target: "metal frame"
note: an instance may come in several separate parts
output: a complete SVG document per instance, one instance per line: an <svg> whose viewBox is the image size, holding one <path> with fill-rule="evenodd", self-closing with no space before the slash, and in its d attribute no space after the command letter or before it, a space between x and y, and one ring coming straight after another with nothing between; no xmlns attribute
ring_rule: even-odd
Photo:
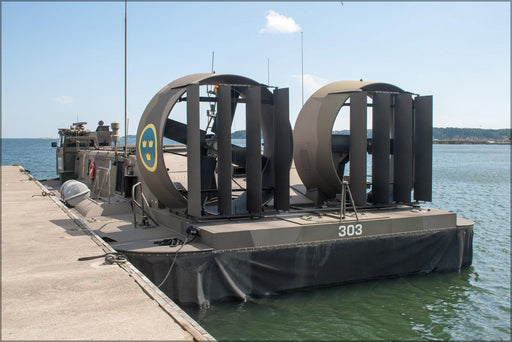
<svg viewBox="0 0 512 342"><path fill-rule="evenodd" d="M353 81L338 81L325 86L313 94L304 105L297 118L294 130L294 160L297 171L307 190L306 195L318 204L333 199L342 187L343 181L335 161L340 161L339 157L334 158L334 154L348 153L350 162L350 185L356 206L366 205L366 152L372 153L372 195L370 201L375 204L387 205L392 202L411 203L411 192L414 183L416 200L431 200L431 183L432 179L431 158L432 102L431 97L417 97L413 105L413 94L391 84ZM350 106L350 136L340 136L332 135L332 129L338 113L343 106ZM369 142L366 137L367 111L368 106L373 107L373 137ZM374 103L367 104L367 97L371 97Z"/></svg>
<svg viewBox="0 0 512 342"><path fill-rule="evenodd" d="M216 74L194 74L179 79L169 84L157 93L147 106L140 120L137 135L137 150L142 149L141 136L148 125L154 125L158 141L155 153L156 163L155 170L150 170L138 159L138 167L147 188L165 206L176 209L187 208L187 214L199 218L204 212L202 207L205 197L215 189L215 180L212 175L217 165L218 173L218 215L229 216L236 214L260 214L262 205L272 199L274 192L279 192L276 209L285 210L289 207L288 189L289 185L289 171L292 161L292 135L289 121L288 96L288 89L278 89L271 93L267 87L243 76ZM183 195L176 187L167 172L163 157L163 136L187 145L188 185L188 195ZM199 94L200 85L218 85L217 97L208 99L217 103L218 111L212 129L216 137L218 162L203 151L206 132L199 129L199 102L204 99ZM231 124L237 103L245 102L249 125L247 131L251 131L247 149L231 145ZM244 166L248 170L247 162L250 166L248 178L247 191L238 196L237 201L232 201L231 176L232 163ZM181 101L187 101L187 125L168 118L175 104ZM261 136L264 141L264 148L261 152ZM262 134L256 128L259 124ZM255 129L259 133L252 135Z"/></svg>

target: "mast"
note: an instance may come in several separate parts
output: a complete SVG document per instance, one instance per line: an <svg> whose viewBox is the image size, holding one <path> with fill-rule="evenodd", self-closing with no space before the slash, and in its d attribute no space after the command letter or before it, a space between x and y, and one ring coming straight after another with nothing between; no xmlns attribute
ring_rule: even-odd
<svg viewBox="0 0 512 342"><path fill-rule="evenodd" d="M125 142L124 155L126 158L127 154L127 137L128 133L127 118L127 0L125 0L125 9L124 32L124 115L125 137Z"/></svg>
<svg viewBox="0 0 512 342"><path fill-rule="evenodd" d="M212 51L212 60L211 69L211 73L215 73L214 68L214 51Z"/></svg>
<svg viewBox="0 0 512 342"><path fill-rule="evenodd" d="M303 59L303 33L301 30L301 82L302 100L302 107L304 104L304 84Z"/></svg>
<svg viewBox="0 0 512 342"><path fill-rule="evenodd" d="M270 85L269 77L270 75L270 65L269 58L267 58L267 85Z"/></svg>

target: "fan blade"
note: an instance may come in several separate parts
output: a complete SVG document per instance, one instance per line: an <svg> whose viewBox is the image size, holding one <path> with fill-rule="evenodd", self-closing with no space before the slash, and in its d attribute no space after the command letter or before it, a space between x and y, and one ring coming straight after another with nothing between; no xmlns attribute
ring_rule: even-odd
<svg viewBox="0 0 512 342"><path fill-rule="evenodd" d="M350 147L350 135L337 134L333 134L331 139L332 152L348 152Z"/></svg>
<svg viewBox="0 0 512 342"><path fill-rule="evenodd" d="M187 144L187 125L178 121L168 118L165 125L164 132L164 137L185 145ZM200 130L200 136L201 142L204 142L206 134L205 130Z"/></svg>
<svg viewBox="0 0 512 342"><path fill-rule="evenodd" d="M245 168L246 164L246 158L247 152L246 148L238 146L239 145L232 145L232 163L236 165ZM262 154L261 159L262 170L266 164L267 166L268 158L263 155Z"/></svg>

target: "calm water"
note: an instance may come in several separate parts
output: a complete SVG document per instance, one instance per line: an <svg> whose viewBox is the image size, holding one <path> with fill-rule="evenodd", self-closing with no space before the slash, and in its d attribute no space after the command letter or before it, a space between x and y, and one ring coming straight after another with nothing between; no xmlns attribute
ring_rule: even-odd
<svg viewBox="0 0 512 342"><path fill-rule="evenodd" d="M22 166L38 179L57 178L56 163L56 148L51 147L51 142L57 142L59 139L1 139L1 165L9 165L18 164Z"/></svg>
<svg viewBox="0 0 512 342"><path fill-rule="evenodd" d="M476 145L434 145L434 188L433 201L429 206L455 211L461 216L475 221L473 266L458 273L425 275L373 281L349 285L288 293L247 303L226 303L216 304L207 309L185 308L189 314L219 340L428 340L510 340L511 329L510 290L510 146ZM2 165L21 164L39 179L55 177L55 149L51 147L51 140L39 139L2 139Z"/></svg>

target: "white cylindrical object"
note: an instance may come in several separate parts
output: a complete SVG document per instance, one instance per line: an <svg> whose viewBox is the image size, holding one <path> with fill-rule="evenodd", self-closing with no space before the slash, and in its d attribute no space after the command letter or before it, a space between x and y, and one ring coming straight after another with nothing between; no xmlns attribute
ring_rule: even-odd
<svg viewBox="0 0 512 342"><path fill-rule="evenodd" d="M64 202L71 206L75 206L82 201L90 197L90 190L87 185L83 183L76 180L69 180L64 182L60 188L61 197Z"/></svg>

